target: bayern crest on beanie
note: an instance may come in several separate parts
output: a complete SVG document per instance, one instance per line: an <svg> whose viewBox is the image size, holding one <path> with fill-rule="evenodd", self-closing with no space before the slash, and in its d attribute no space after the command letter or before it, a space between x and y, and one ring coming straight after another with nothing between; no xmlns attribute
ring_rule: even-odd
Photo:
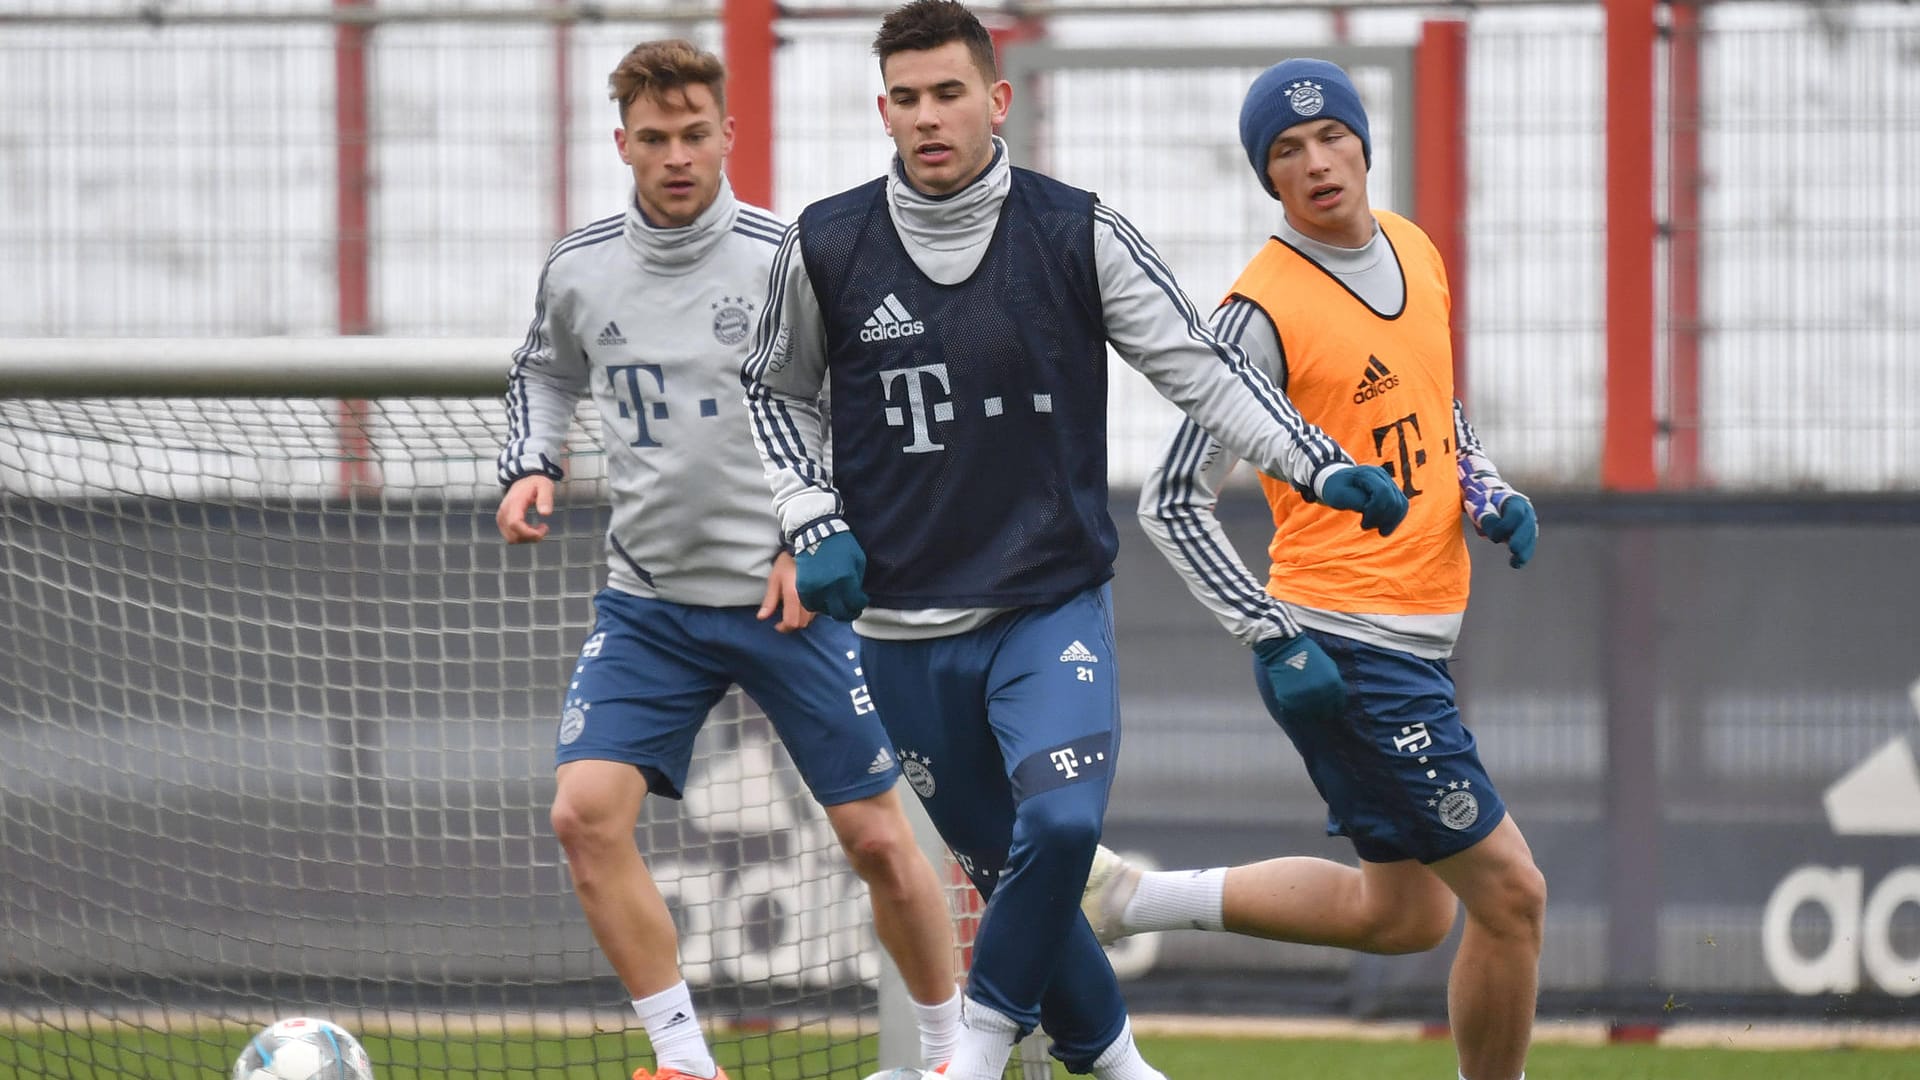
<svg viewBox="0 0 1920 1080"><path fill-rule="evenodd" d="M1331 62L1310 58L1292 58L1268 68L1252 83L1242 105L1239 120L1240 137L1251 165L1263 188L1274 195L1267 171L1269 150L1281 132L1299 123L1323 119L1336 119L1351 129L1360 140L1367 166L1371 166L1371 147L1367 116L1357 91L1345 71Z"/></svg>

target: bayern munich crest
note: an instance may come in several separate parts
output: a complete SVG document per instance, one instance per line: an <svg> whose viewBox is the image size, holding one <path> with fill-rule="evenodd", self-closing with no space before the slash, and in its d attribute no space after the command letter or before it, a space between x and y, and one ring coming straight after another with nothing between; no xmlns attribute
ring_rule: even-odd
<svg viewBox="0 0 1920 1080"><path fill-rule="evenodd" d="M936 789L935 779L930 769L930 761L923 756L913 751L903 749L900 753L901 770L913 790L923 799L932 798Z"/></svg>
<svg viewBox="0 0 1920 1080"><path fill-rule="evenodd" d="M1321 84L1308 80L1300 80L1289 85L1287 94L1290 107L1298 116L1311 117L1321 112L1325 103Z"/></svg>
<svg viewBox="0 0 1920 1080"><path fill-rule="evenodd" d="M730 346L739 344L745 340L750 332L752 323L751 316L754 305L744 297L726 296L710 305L714 312L712 327L715 338L722 344Z"/></svg>
<svg viewBox="0 0 1920 1080"><path fill-rule="evenodd" d="M1437 788L1428 802L1428 806L1435 808L1441 823L1451 830L1460 831L1470 828L1478 819L1479 807L1477 798L1470 790L1471 780L1448 781L1445 787Z"/></svg>
<svg viewBox="0 0 1920 1080"><path fill-rule="evenodd" d="M570 702L564 712L559 729L558 740L563 745L571 744L583 733L586 722L585 706L577 702Z"/></svg>

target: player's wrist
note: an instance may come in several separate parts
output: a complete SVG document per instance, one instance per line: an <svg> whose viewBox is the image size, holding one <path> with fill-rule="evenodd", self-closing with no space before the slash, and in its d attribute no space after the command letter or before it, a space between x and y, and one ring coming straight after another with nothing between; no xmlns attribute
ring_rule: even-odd
<svg viewBox="0 0 1920 1080"><path fill-rule="evenodd" d="M565 473L564 468L543 453L522 455L516 458L504 459L498 464L498 479L502 489L511 489L516 483L530 476L542 476L556 483L564 479Z"/></svg>
<svg viewBox="0 0 1920 1080"><path fill-rule="evenodd" d="M1336 475L1354 467L1354 463L1342 460L1329 463L1316 471L1311 478L1311 488L1316 498L1324 499L1324 490L1326 482Z"/></svg>
<svg viewBox="0 0 1920 1080"><path fill-rule="evenodd" d="M851 531L844 519L837 514L829 514L810 520L792 531L788 539L788 547L796 556L809 553L830 536Z"/></svg>

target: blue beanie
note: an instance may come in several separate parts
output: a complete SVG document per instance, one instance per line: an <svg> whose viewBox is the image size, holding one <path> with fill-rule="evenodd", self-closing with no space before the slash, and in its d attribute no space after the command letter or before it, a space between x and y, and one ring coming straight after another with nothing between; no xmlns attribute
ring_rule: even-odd
<svg viewBox="0 0 1920 1080"><path fill-rule="evenodd" d="M1274 194L1267 172L1270 148L1281 132L1297 124L1318 119L1333 119L1342 122L1359 138L1368 168L1371 164L1371 145L1366 112L1351 80L1340 67L1324 60L1294 57L1269 68L1253 82L1243 102L1239 120L1240 136L1251 166L1265 189Z"/></svg>

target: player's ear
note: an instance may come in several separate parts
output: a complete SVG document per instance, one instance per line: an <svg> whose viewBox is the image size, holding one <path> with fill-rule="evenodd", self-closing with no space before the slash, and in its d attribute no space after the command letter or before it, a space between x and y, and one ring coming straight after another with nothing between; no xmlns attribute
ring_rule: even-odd
<svg viewBox="0 0 1920 1080"><path fill-rule="evenodd" d="M887 109L887 96L883 93L876 96L876 106L883 123L883 131L891 138L891 127Z"/></svg>
<svg viewBox="0 0 1920 1080"><path fill-rule="evenodd" d="M724 118L721 128L722 144L722 152L723 156L729 155L735 145L736 133L736 122L733 116L729 115Z"/></svg>
<svg viewBox="0 0 1920 1080"><path fill-rule="evenodd" d="M1006 120L1013 98L1013 89L1009 81L1003 79L995 82L989 92L991 124L997 129Z"/></svg>
<svg viewBox="0 0 1920 1080"><path fill-rule="evenodd" d="M620 159L631 167L627 131L622 127L614 129L613 137Z"/></svg>

